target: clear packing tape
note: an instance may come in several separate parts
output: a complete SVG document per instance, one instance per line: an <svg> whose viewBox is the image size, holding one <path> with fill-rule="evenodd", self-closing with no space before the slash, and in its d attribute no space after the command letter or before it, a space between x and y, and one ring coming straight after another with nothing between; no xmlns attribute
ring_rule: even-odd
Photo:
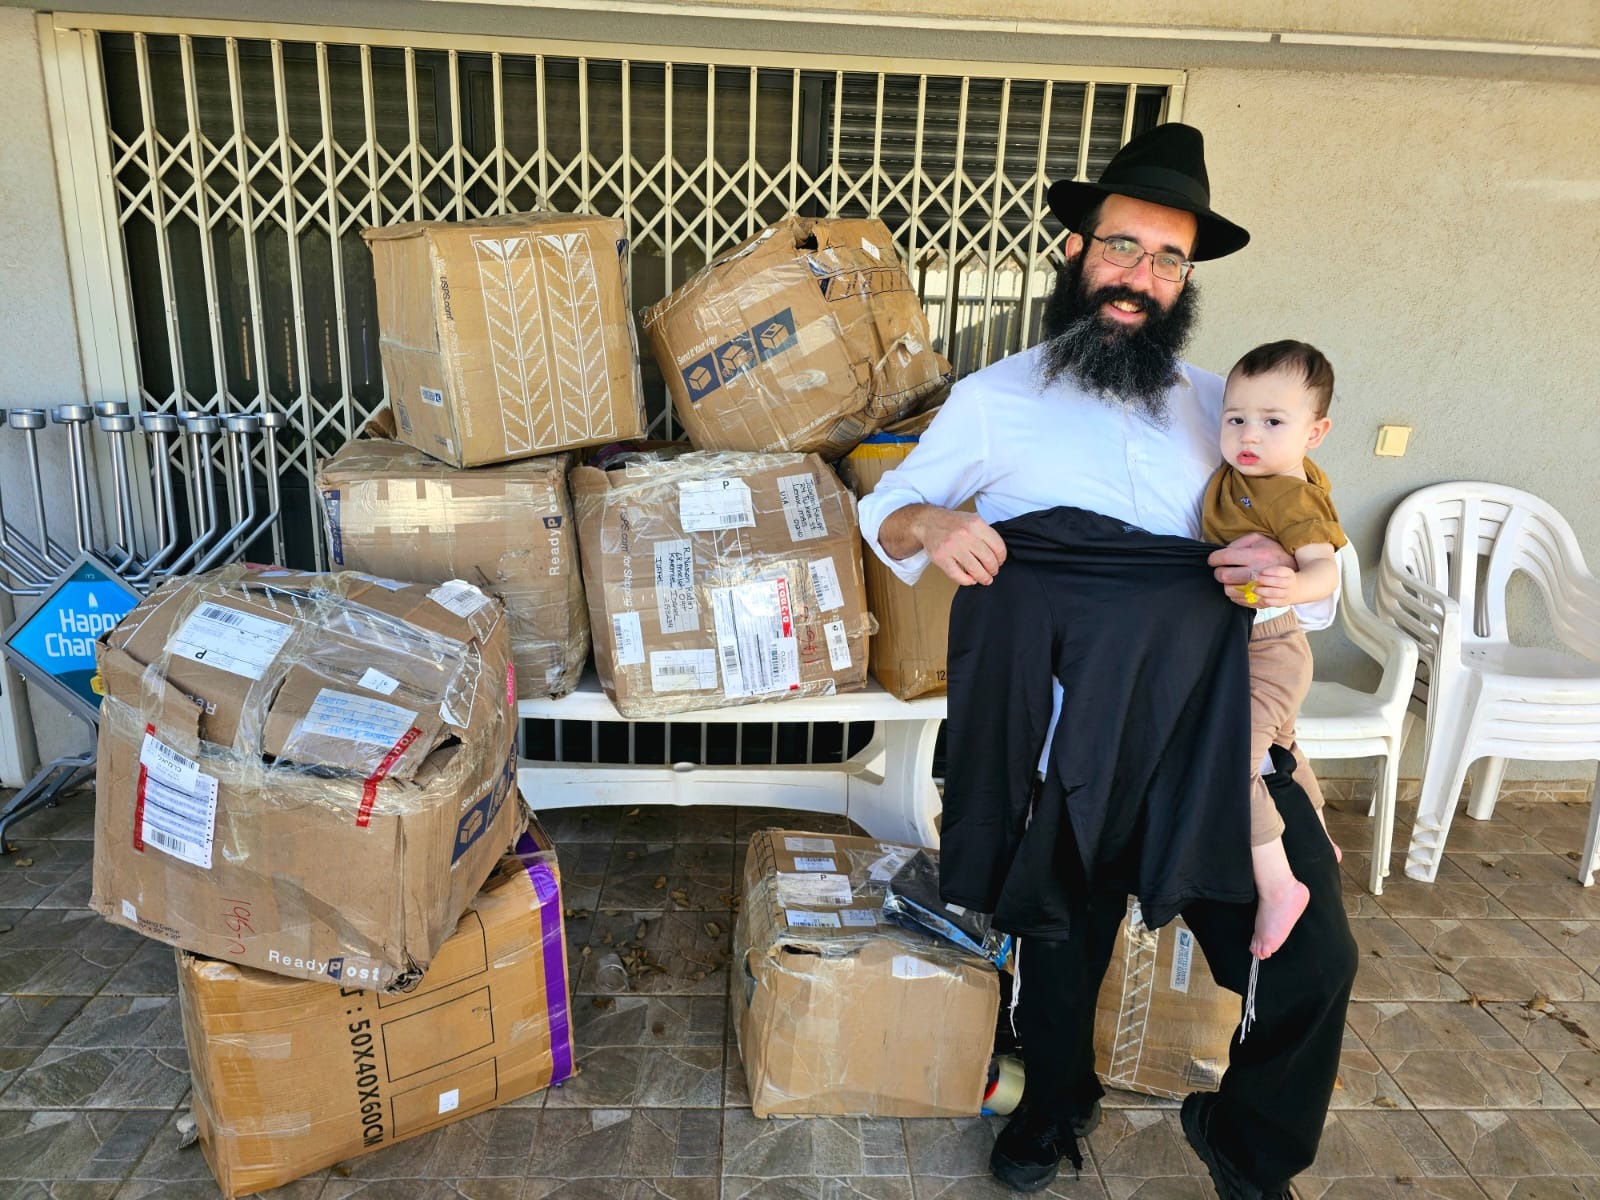
<svg viewBox="0 0 1600 1200"><path fill-rule="evenodd" d="M318 466L317 479L333 562L339 566L417 581L468 580L505 603L520 698L563 696L576 687L589 653L589 625L577 555L577 542L567 483L573 455L559 454L467 470L453 468L384 435L393 426L385 409L367 427L368 436L351 442Z"/></svg>
<svg viewBox="0 0 1600 1200"><path fill-rule="evenodd" d="M981 1107L998 1006L998 982L992 964L921 929L903 927L884 918L883 906L890 881L917 851L911 847L846 836L764 830L752 836L745 866L743 902L734 929L733 1015L755 1115L971 1116Z"/></svg>
<svg viewBox="0 0 1600 1200"><path fill-rule="evenodd" d="M504 609L471 583L413 584L351 572L328 575L235 566L163 586L100 640L98 663L104 694L97 768L96 847L92 907L102 915L170 944L290 975L385 988L401 986L427 964L517 828L514 745L515 700Z"/></svg>
<svg viewBox="0 0 1600 1200"><path fill-rule="evenodd" d="M697 448L712 450L817 452L830 459L840 457L865 436L912 413L933 397L949 376L950 364L935 350L927 319L887 227L876 219L817 219L787 216L715 260L642 316L642 323L684 429Z"/></svg>
<svg viewBox="0 0 1600 1200"><path fill-rule="evenodd" d="M360 795L328 785L341 774L366 780L383 765L385 781L449 780L479 770L498 753L510 719L506 709L505 615L501 606L472 584L419 585L379 579L355 571L329 575L228 568L163 587L106 636L101 666L107 689L101 722L126 735L153 724L166 733L176 693L199 709L194 748L240 785L282 787L293 775L315 777L307 801L354 809ZM410 798L399 787L391 801L403 810Z"/></svg>
<svg viewBox="0 0 1600 1200"><path fill-rule="evenodd" d="M867 612L855 502L828 465L815 455L678 451L668 448L618 455L601 467L579 467L572 476L597 669L601 683L626 717L650 717L767 700L831 694L864 686L872 618Z"/></svg>

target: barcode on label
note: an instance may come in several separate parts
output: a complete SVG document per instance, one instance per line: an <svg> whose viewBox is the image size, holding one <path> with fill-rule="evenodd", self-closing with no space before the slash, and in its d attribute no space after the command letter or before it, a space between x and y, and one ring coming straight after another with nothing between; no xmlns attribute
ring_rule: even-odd
<svg viewBox="0 0 1600 1200"><path fill-rule="evenodd" d="M791 927L806 928L840 928L842 923L837 913L824 913L793 909L786 909L785 914L786 923Z"/></svg>
<svg viewBox="0 0 1600 1200"><path fill-rule="evenodd" d="M619 667L644 664L645 653L639 612L634 611L612 614L612 627L615 646L615 665Z"/></svg>
<svg viewBox="0 0 1600 1200"><path fill-rule="evenodd" d="M810 572L813 589L819 608L824 611L829 611L842 608L845 603L837 571L831 558L824 558L810 562Z"/></svg>
<svg viewBox="0 0 1600 1200"><path fill-rule="evenodd" d="M174 655L250 679L261 678L289 637L293 629L290 624L211 603L201 603L184 622L171 642L170 652Z"/></svg>
<svg viewBox="0 0 1600 1200"><path fill-rule="evenodd" d="M652 688L657 692L711 690L717 686L717 659L714 650L652 651L650 657Z"/></svg>
<svg viewBox="0 0 1600 1200"><path fill-rule="evenodd" d="M830 661L830 666L833 671L849 670L852 662L849 647L848 635L843 620L825 624L824 628Z"/></svg>
<svg viewBox="0 0 1600 1200"><path fill-rule="evenodd" d="M428 593L428 597L454 615L464 618L469 616L490 602L490 598L474 585L462 580L451 580L437 587Z"/></svg>
<svg viewBox="0 0 1600 1200"><path fill-rule="evenodd" d="M139 840L176 858L207 870L211 869L217 790L217 778L202 774L196 775L192 787L183 790L172 786L147 767L147 772L141 783L140 804L138 810Z"/></svg>
<svg viewBox="0 0 1600 1200"><path fill-rule="evenodd" d="M743 480L735 478L722 479L685 481L678 484L680 525L685 532L717 531L756 526L751 490Z"/></svg>
<svg viewBox="0 0 1600 1200"><path fill-rule="evenodd" d="M1170 981L1171 990L1180 993L1188 993L1195 938L1189 930L1177 927L1174 932L1176 936L1175 951L1171 970Z"/></svg>

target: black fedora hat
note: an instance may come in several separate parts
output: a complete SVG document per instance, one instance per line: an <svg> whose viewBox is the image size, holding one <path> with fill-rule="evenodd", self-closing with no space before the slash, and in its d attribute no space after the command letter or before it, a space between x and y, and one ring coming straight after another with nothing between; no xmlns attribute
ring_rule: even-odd
<svg viewBox="0 0 1600 1200"><path fill-rule="evenodd" d="M1113 156L1096 183L1058 180L1049 187L1047 198L1051 211L1069 229L1084 234L1080 221L1109 194L1123 195L1191 213L1198 218L1198 233L1190 258L1197 261L1220 258L1243 248L1249 241L1249 232L1212 211L1202 135L1198 129L1181 123L1161 124L1130 140Z"/></svg>

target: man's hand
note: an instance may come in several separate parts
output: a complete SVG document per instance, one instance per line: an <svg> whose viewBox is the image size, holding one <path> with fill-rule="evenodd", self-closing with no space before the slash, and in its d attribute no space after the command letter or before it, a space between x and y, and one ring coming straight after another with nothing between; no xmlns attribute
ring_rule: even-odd
<svg viewBox="0 0 1600 1200"><path fill-rule="evenodd" d="M899 509L885 519L879 531L879 542L893 558L906 558L920 549L928 553L930 561L959 585L990 584L1006 556L1006 548L1003 540L990 525L975 514L919 503Z"/></svg>
<svg viewBox="0 0 1600 1200"><path fill-rule="evenodd" d="M1273 586L1262 575L1269 568L1287 568L1287 573L1292 576L1296 560L1263 533L1250 533L1210 555L1207 562L1213 567L1216 579L1225 586L1226 593L1233 602L1247 608L1265 607L1273 604L1262 585ZM1246 583L1254 583L1253 600L1241 588Z"/></svg>

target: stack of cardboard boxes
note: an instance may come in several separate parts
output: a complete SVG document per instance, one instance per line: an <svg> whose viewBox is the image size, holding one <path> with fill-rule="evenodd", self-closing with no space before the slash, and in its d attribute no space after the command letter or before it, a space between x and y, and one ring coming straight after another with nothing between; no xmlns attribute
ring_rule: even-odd
<svg viewBox="0 0 1600 1200"><path fill-rule="evenodd" d="M692 446L640 443L645 424L622 223L608 218L526 214L367 230L375 260L385 377L393 406L317 472L336 575L234 568L163 587L100 642L103 710L93 906L109 919L176 946L200 1140L226 1194L243 1195L484 1109L573 1073L559 881L551 846L515 798L513 743L517 699L571 692L593 647L601 682L625 716L650 716L863 687L874 615L882 626L871 667L889 690L906 697L941 690L949 589L939 577L909 590L862 556L854 499L826 460L848 455L844 473L863 495L928 424L892 425L936 401L948 375L886 229L879 222L783 220L717 260L644 316L654 352ZM850 838L768 832L750 842L732 998L756 1114L966 1115L981 1102L998 991L992 967L927 935L883 923L882 886L913 849ZM573 451L608 445L588 466Z"/></svg>
<svg viewBox="0 0 1600 1200"><path fill-rule="evenodd" d="M319 469L318 480L334 564L414 580L469 579L504 601L510 614L520 697L559 696L575 688L593 641L600 682L626 716L649 716L862 687L872 628L853 499L828 464L884 425L928 405L949 377L887 228L877 220L784 219L719 257L642 317L689 446L639 443L645 427L635 333L628 311L627 243L620 220L556 214L515 214L456 223L418 222L365 231L375 260L384 371L392 408ZM592 469L569 452L605 444L619 446ZM933 621L907 627L923 640L943 637ZM575 533L569 479L579 508Z"/></svg>
<svg viewBox="0 0 1600 1200"><path fill-rule="evenodd" d="M107 919L178 948L181 1003L195 1084L196 1116L206 1154L228 1195L246 1194L505 1101L572 1072L558 875L548 840L525 820L514 789L514 694L507 618L502 606L471 583L415 584L363 575L232 567L164 585L99 640L98 663L104 694L98 755L93 908ZM487 1018L500 1010L520 1019L497 1024Z"/></svg>

